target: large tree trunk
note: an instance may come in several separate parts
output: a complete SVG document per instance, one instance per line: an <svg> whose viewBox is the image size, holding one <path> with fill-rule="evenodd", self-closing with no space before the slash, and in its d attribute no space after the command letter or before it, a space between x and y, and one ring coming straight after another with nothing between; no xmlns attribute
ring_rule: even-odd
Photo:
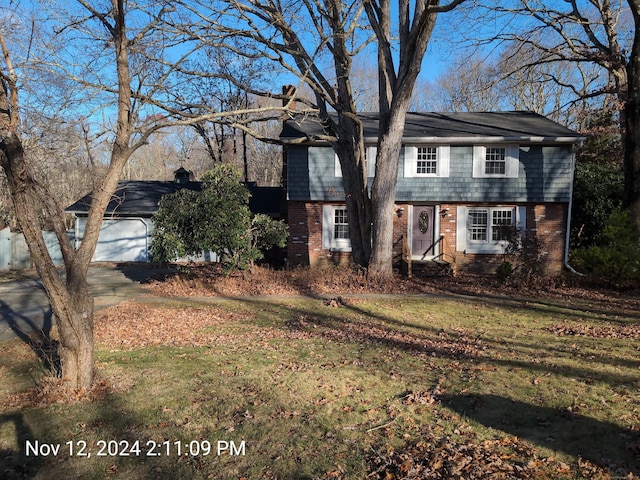
<svg viewBox="0 0 640 480"><path fill-rule="evenodd" d="M39 215L44 209L43 205L42 190L29 171L21 141L16 133L8 130L1 130L0 135L0 163L6 175L17 218L28 245L33 262L40 277L50 302L52 311L58 326L61 347L59 352L62 376L70 390L89 389L93 381L93 300L90 294L86 280L86 268L79 264L67 268L67 279L65 284L50 256L42 234ZM65 235L60 247L66 260L72 258L72 248ZM61 211L56 217L49 219L60 227L55 229L63 232Z"/></svg>
<svg viewBox="0 0 640 480"><path fill-rule="evenodd" d="M635 33L631 55L627 67L627 85L628 97L625 104L624 117L625 132L624 139L624 152L625 204L629 210L636 224L640 227L640 57L640 1L629 1L635 22Z"/></svg>
<svg viewBox="0 0 640 480"><path fill-rule="evenodd" d="M389 115L380 119L381 129L377 155L376 174L372 187L373 223L372 237L373 241L373 248L369 268L369 275L381 277L391 277L393 272L393 225L394 207L396 196L399 159L402 143L406 113L411 95L405 100L406 106L401 105L393 109Z"/></svg>
<svg viewBox="0 0 640 480"><path fill-rule="evenodd" d="M129 45L126 35L124 0L112 0L114 25L110 30L113 37L118 80L118 111L116 135L112 148L109 168L101 185L94 190L83 239L79 248L75 252L65 232L62 210L31 174L21 141L18 135L18 101L16 76L8 62L9 75L2 77L2 87L0 91L0 165L6 174L17 218L26 240L35 266L47 294L58 328L60 339L60 356L62 375L70 391L89 389L93 382L93 337L94 303L87 282L88 269L96 247L106 208L116 188L126 162L136 147L130 146L135 118L131 110L131 79L129 70L127 49ZM43 211L47 213L54 226L65 263L66 280L59 274L48 252L40 226L40 215ZM148 130L137 145L142 145L152 130ZM8 53L2 41L2 50L7 60ZM84 3L85 8L91 10L90 4Z"/></svg>
<svg viewBox="0 0 640 480"><path fill-rule="evenodd" d="M368 191L364 145L362 141L362 135L352 135L351 128L361 129L360 125L345 129L346 135L340 135L340 139L335 148L340 160L343 176L343 184L350 228L349 230L350 236L353 262L363 267L368 267L371 251L371 204Z"/></svg>

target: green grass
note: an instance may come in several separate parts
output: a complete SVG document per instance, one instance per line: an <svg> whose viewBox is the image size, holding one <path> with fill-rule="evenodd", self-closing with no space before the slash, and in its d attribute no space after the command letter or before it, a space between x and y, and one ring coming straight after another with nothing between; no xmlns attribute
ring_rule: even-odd
<svg viewBox="0 0 640 480"><path fill-rule="evenodd" d="M531 444L534 454L552 469L559 461L570 466L564 478L581 478L578 462L586 460L615 476L640 468L640 412L638 339L567 335L558 326L619 328L639 323L633 312L615 314L561 305L484 299L470 300L430 297L352 299L340 307L326 306L322 300L221 301L202 307L230 320L217 327L205 327L212 342L196 347L153 347L122 350L112 345L96 344L97 374L114 385L114 391L94 401L13 408L8 400L32 386L42 372L25 345L11 341L0 345L0 470L11 478L239 479L309 479L340 471L341 478L366 478L373 452L402 450L428 434L464 443L517 436ZM139 442L142 452L129 457L96 455L99 440ZM60 444L63 454L47 458L24 457L26 440ZM79 441L87 442L93 458L68 457L67 441L76 447ZM218 440L245 447L244 455L217 455ZM169 456L145 457L147 441L159 445L169 441ZM183 455L191 442L194 447L213 446L209 456ZM171 310L191 308L175 303L152 307L170 319ZM183 456L178 455L175 441L181 442Z"/></svg>

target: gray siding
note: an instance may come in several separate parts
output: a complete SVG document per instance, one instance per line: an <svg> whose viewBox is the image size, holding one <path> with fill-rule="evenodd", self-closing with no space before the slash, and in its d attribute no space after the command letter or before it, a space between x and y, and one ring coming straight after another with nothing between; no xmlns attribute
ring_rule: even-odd
<svg viewBox="0 0 640 480"><path fill-rule="evenodd" d="M341 177L335 177L335 156L332 147L299 147L288 147L288 200L344 200L344 191Z"/></svg>
<svg viewBox="0 0 640 480"><path fill-rule="evenodd" d="M473 146L450 146L450 168L449 177L443 178L428 177L404 178L404 157L401 153L396 201L413 202L569 202L572 179L572 156L571 145L534 145L520 145L518 178L472 178ZM342 179L335 176L334 155L331 147L296 147L288 147L288 192L290 200L306 200L331 201L344 199Z"/></svg>

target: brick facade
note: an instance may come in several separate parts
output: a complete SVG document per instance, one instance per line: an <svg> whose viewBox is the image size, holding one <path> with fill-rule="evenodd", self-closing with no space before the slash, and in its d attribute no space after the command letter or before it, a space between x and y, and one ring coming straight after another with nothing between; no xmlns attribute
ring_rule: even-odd
<svg viewBox="0 0 640 480"><path fill-rule="evenodd" d="M350 254L346 252L334 252L322 248L322 215L323 205L331 205L340 206L340 203L330 203L290 201L288 206L289 232L287 256L289 265L308 265L315 266L344 263L350 261ZM565 254L567 205L562 203L526 204L526 230L527 238L539 247L539 253L545 269L548 273L556 273L562 269ZM508 259L502 254L473 254L456 250L457 210L458 204L440 204L439 232L435 232L436 241L441 237L439 244L440 259L452 264L458 269L469 271L493 272L499 264ZM402 256L402 245L407 235L410 212L410 204L396 204L394 208L394 228L393 237L394 263L400 263Z"/></svg>

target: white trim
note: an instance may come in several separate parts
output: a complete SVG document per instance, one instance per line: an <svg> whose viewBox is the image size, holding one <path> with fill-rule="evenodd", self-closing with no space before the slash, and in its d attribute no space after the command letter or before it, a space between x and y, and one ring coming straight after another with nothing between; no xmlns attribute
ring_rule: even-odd
<svg viewBox="0 0 640 480"><path fill-rule="evenodd" d="M417 157L417 147L408 145L403 147L404 157L404 178L411 178L415 176Z"/></svg>
<svg viewBox="0 0 640 480"><path fill-rule="evenodd" d="M336 154L334 150L334 175L336 178L340 178L344 175L342 175L342 171L340 162L337 152Z"/></svg>
<svg viewBox="0 0 640 480"><path fill-rule="evenodd" d="M371 178L375 177L376 166L377 154L377 146L369 146L365 148L365 158L367 170L367 177Z"/></svg>
<svg viewBox="0 0 640 480"><path fill-rule="evenodd" d="M561 136L557 137L529 136L477 136L457 137L453 136L447 137L438 137L434 136L420 137L403 137L402 142L408 144L453 144L458 145L481 144L508 143L519 144L532 143L575 144L585 141L587 137L579 137ZM364 141L368 143L376 143L377 137L365 137Z"/></svg>
<svg viewBox="0 0 640 480"><path fill-rule="evenodd" d="M375 170L377 155L377 146L366 146L365 149L365 160L367 172L367 177L371 178L375 176ZM334 177L339 178L343 177L341 166L339 159L338 154L334 152Z"/></svg>

